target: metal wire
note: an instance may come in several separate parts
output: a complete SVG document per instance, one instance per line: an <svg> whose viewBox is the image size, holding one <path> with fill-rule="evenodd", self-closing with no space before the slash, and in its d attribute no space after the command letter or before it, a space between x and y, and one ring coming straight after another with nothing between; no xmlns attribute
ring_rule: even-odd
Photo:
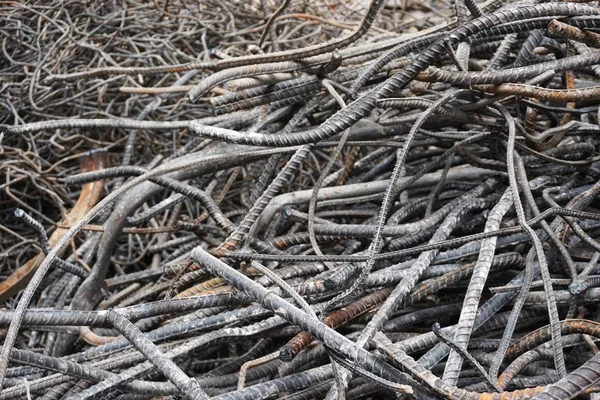
<svg viewBox="0 0 600 400"><path fill-rule="evenodd" d="M570 399L597 391L600 367L597 353L600 237L598 131L600 9L580 2L518 3L432 0L424 1L292 1L256 0L59 2L1 2L0 7L0 329L0 398L142 399L150 397L233 400L278 398L530 399Z"/></svg>

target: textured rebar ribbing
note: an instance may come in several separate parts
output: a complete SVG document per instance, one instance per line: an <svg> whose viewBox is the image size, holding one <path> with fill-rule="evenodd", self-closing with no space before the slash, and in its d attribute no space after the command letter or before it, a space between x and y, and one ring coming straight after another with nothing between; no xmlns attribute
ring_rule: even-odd
<svg viewBox="0 0 600 400"><path fill-rule="evenodd" d="M218 312L214 315L201 314L187 320L172 323L156 329L147 334L148 339L155 341L164 340L187 333L193 334L204 330L222 327L241 319L247 319L264 317L268 317L272 313L259 306L250 306L238 310L230 311ZM124 349L130 346L128 341L124 338L117 338L116 340L108 344L98 346L87 350L71 358L75 361L80 362L88 360L102 354Z"/></svg>
<svg viewBox="0 0 600 400"><path fill-rule="evenodd" d="M403 369L407 373L415 379L424 384L431 390L442 397L453 400L497 400L528 399L541 392L543 388L539 388L526 389L522 391L495 393L483 393L469 392L446 383L431 373L402 350L391 350L391 341L383 334L379 332L374 341L379 350Z"/></svg>
<svg viewBox="0 0 600 400"><path fill-rule="evenodd" d="M59 385L72 379L69 375L53 374L46 378L36 379L30 382L27 382L27 386L18 386L4 389L0 394L0 399L5 400L17 398L26 398L28 392L35 393L56 385Z"/></svg>
<svg viewBox="0 0 600 400"><path fill-rule="evenodd" d="M79 279L76 277L70 277L65 286L62 292L58 298L56 303L55 308L59 310L63 309L70 296L75 292ZM56 342L57 334L50 333L48 337L48 342L47 347L44 351L44 355L54 355L54 349ZM62 279L67 278L67 275L64 275Z"/></svg>
<svg viewBox="0 0 600 400"><path fill-rule="evenodd" d="M185 200L185 196L176 193L145 211L135 215L127 218L128 225L137 225L150 219L160 212Z"/></svg>
<svg viewBox="0 0 600 400"><path fill-rule="evenodd" d="M499 386L495 380L492 380L481 364L465 349L458 346L448 337L442 332L440 324L436 322L432 327L432 330L441 342L449 346L452 350L456 352L464 359L470 364L475 367L477 372L484 377L489 386L498 392L502 392L502 390Z"/></svg>
<svg viewBox="0 0 600 400"><path fill-rule="evenodd" d="M417 303L428 295L439 291L443 288L450 286L454 283L466 278L474 272L475 266L472 262L459 268L450 271L442 275L425 281L415 286L411 293L405 300L404 305L409 306ZM523 259L518 255L514 253L506 253L495 256L489 268L495 271L511 267L516 267L523 264ZM424 272L423 277L434 272L436 266L431 266Z"/></svg>
<svg viewBox="0 0 600 400"><path fill-rule="evenodd" d="M376 73L382 68L394 60L412 52L421 49L434 43L441 37L443 36L443 33L433 33L422 38L416 38L405 43L402 43L386 52L379 57L363 70L358 78L353 83L349 90L349 98L356 98L357 94Z"/></svg>
<svg viewBox="0 0 600 400"><path fill-rule="evenodd" d="M227 230L232 229L233 224L224 216L212 198L203 191L190 186L170 178L164 177L155 178L155 182L186 196L191 197L201 202L201 203L207 210L207 211L215 220L219 224L222 229ZM148 172L145 168L131 166L127 167L119 167L109 170L116 175L128 175L139 176ZM87 177L82 173L78 178L83 179ZM71 183L75 183L75 179L71 177ZM91 176L92 179L98 179L94 176Z"/></svg>
<svg viewBox="0 0 600 400"><path fill-rule="evenodd" d="M116 311L110 310L109 317L111 324L124 336L168 379L180 390L185 397L191 400L208 399L209 397L202 389L195 379L189 377L172 361L168 358L140 331L130 322Z"/></svg>
<svg viewBox="0 0 600 400"><path fill-rule="evenodd" d="M304 77L293 80L286 81L272 85L267 85L239 92L228 94L214 98L210 100L212 104L218 107L218 112L231 111L238 109L248 108L252 104L256 105L261 104L265 104L273 99L280 99L286 97L286 92L297 93L308 93L319 89L318 77L312 77ZM404 54L411 51L416 51L427 45L431 44L435 42L435 38L439 38L442 34L432 35L422 38L418 38L410 39L398 46L399 54ZM348 81L351 82L357 77L361 70L355 70L351 70L334 74L333 80L344 82ZM485 36L481 37L478 34L473 41L480 42L486 38ZM392 61L388 56L386 62ZM349 95L353 94L351 89ZM267 94L270 90L271 94Z"/></svg>
<svg viewBox="0 0 600 400"><path fill-rule="evenodd" d="M46 256L50 249L49 240L45 230L41 224L36 220L22 210L17 208L14 212L15 217L22 219L25 223L34 229L38 235L42 251ZM55 262L56 266L72 274L85 279L88 275L87 271L80 267L64 260L58 257Z"/></svg>
<svg viewBox="0 0 600 400"><path fill-rule="evenodd" d="M219 107L241 102L247 100L258 98L264 95L274 95L277 93L296 93L296 91L305 92L309 92L317 88L321 88L320 79L316 76L305 76L288 80L269 85L264 85L236 92L230 93L210 99L211 104L215 107ZM355 70L351 70L333 74L332 78L341 82L353 79L356 75ZM286 127L295 125L293 121L298 118L304 118L302 111L289 121ZM314 103L324 100L315 98L307 102L303 107L304 109L309 108ZM281 96L276 97L281 99Z"/></svg>
<svg viewBox="0 0 600 400"><path fill-rule="evenodd" d="M437 252L435 249L424 253L420 255L399 284L394 289L392 293L381 307L362 333L358 343L363 346L367 343L378 330L383 326L390 316L413 288L424 271L430 264ZM464 199L464 203L453 210L444 220L431 239L429 243L435 243L446 238L452 231L461 218L468 212L470 208L476 209L480 206L474 200L492 189L497 182L490 180L476 190L470 193L470 196Z"/></svg>
<svg viewBox="0 0 600 400"><path fill-rule="evenodd" d="M506 354L506 359L510 361L515 359L528 351L533 349L551 339L551 326L547 325L536 330L528 334L521 338L509 348ZM578 319L568 319L566 320L560 321L561 332L565 335L578 334L584 334L596 337L600 337L600 324L594 321Z"/></svg>
<svg viewBox="0 0 600 400"><path fill-rule="evenodd" d="M523 307L533 279L540 271L539 263L535 263L535 272L534 269L534 261L535 253L534 249L530 249L526 259L525 270L522 275L522 279L520 283L520 290L506 325L502 338L490 367L490 374L492 379L496 379L504 353L508 347L516 326L520 314ZM513 201L518 198L518 188L517 195L513 195ZM521 219L523 213L522 204L520 209ZM508 128L513 130L514 126ZM533 235L527 235L531 238ZM511 191L513 190L511 186Z"/></svg>
<svg viewBox="0 0 600 400"><path fill-rule="evenodd" d="M468 62L471 50L471 46L469 41L463 41L458 44L455 52L452 46L448 46L448 49L454 62L459 69L464 71L468 70ZM455 1L455 6L462 3L462 0ZM458 18L460 24L461 18Z"/></svg>
<svg viewBox="0 0 600 400"><path fill-rule="evenodd" d="M273 107L283 107L305 102L310 101L311 97L319 93L322 89L320 83L316 82L306 86L296 86L279 91L271 91L266 94L226 104L218 107L214 109L214 113L218 115L225 114L241 110L248 110L263 105L269 104Z"/></svg>
<svg viewBox="0 0 600 400"><path fill-rule="evenodd" d="M531 66L514 68L501 71L479 72L454 72L446 71L441 69L431 68L426 74L422 76L424 80L438 82L451 83L455 85L488 84L500 84L510 82L518 82L530 79L549 70L557 72L555 73L596 65L600 62L600 56L595 53L573 56L553 61L535 64Z"/></svg>
<svg viewBox="0 0 600 400"><path fill-rule="evenodd" d="M533 51L544 38L544 31L539 29L530 31L529 35L521 47L513 64L514 67L519 67L526 63L533 55Z"/></svg>
<svg viewBox="0 0 600 400"><path fill-rule="evenodd" d="M130 306L125 308L115 308L118 312L131 320L137 320L170 313L192 311L204 308L211 308L224 305L237 305L248 302L249 298L245 295L240 293L225 293L221 294L205 295L188 298L165 300ZM108 311L50 310L27 310L23 317L23 326L41 326L45 325L56 326L84 326L107 327L111 325L108 319ZM0 311L0 327L7 327L14 316L15 311L11 310Z"/></svg>
<svg viewBox="0 0 600 400"><path fill-rule="evenodd" d="M16 307L14 316L7 331L2 350L0 353L0 388L1 390L7 368L10 351L16 340L21 321L24 313L43 278L47 273L55 258L62 249L84 225L88 223L105 207L109 204L117 197L128 189L146 180L147 176L143 176L124 185L118 190L109 195L102 200L79 221L62 237L40 265L27 286ZM150 173L150 175L160 175L163 171ZM180 168L179 166L174 169Z"/></svg>
<svg viewBox="0 0 600 400"><path fill-rule="evenodd" d="M249 66L244 66L233 68L225 69L211 75L196 85L188 94L191 101L194 102L211 89L224 82L237 78L250 77L263 74L269 74L279 72L290 72L306 67L302 63L294 62L280 62L282 63L264 64L260 64Z"/></svg>
<svg viewBox="0 0 600 400"><path fill-rule="evenodd" d="M304 312L316 320L318 320L318 318L314 311L308 303L291 287L282 279L276 274L272 271L267 268L256 262L252 262L252 267L256 269L263 274L269 278L274 284L278 286L298 304L298 306L304 310Z"/></svg>
<svg viewBox="0 0 600 400"><path fill-rule="evenodd" d="M88 223L105 207L120 195L136 185L143 182L150 177L159 175L180 169L182 165L176 165L167 167L145 174L126 183L120 188L109 195L102 200L68 231L56 245L48 254L35 273L18 303L13 318L10 323L0 355L0 390L5 376L10 351L16 340L16 338L25 310L29 304L38 286L50 267L55 258L62 249L84 225Z"/></svg>
<svg viewBox="0 0 600 400"><path fill-rule="evenodd" d="M11 361L27 365L36 366L49 370L92 381L99 382L103 380L114 376L115 374L107 371L103 369L92 366L83 365L66 360L45 356L29 351L14 349L11 352ZM134 381L126 385L127 389L137 392L146 394L153 393L160 394L165 392L165 385L159 383ZM173 388L175 393L177 388Z"/></svg>
<svg viewBox="0 0 600 400"><path fill-rule="evenodd" d="M238 227L233 230L223 244L216 250L216 254L221 254L221 251L234 249L245 237L251 229L259 216L270 201L280 191L284 184L288 183L291 179L293 175L309 152L312 146L306 145L297 150L292 156L288 162L254 204Z"/></svg>
<svg viewBox="0 0 600 400"><path fill-rule="evenodd" d="M517 40L517 34L512 34L506 35L502 42L495 52L486 69L488 71L497 69L498 65L505 63L509 55L511 48Z"/></svg>
<svg viewBox="0 0 600 400"><path fill-rule="evenodd" d="M526 96L534 98L539 100L562 104L575 101L592 101L600 99L600 87L593 87L577 89L552 89L542 88L530 85L506 83L498 86L485 86L480 88L495 94L505 94Z"/></svg>
<svg viewBox="0 0 600 400"><path fill-rule="evenodd" d="M521 235L522 229L519 225L515 227L503 228L496 231L474 234L459 238L444 240L434 244L419 245L407 249L403 249L375 255L374 258L378 260L385 260L396 259L400 257L434 249L449 248L464 245L464 249L458 249L454 252L450 252L449 258L454 259L465 252L468 253L478 253L480 245L476 241L496 236L500 237L504 236L507 244L516 241L524 241L525 235ZM328 255L322 256L300 255L289 255L255 254L244 252L230 252L226 255L231 258L246 260L258 260L300 262L355 262L366 261L369 256L363 255ZM538 216L527 221L529 225L534 226L540 223L540 221L552 215L579 217L594 220L600 220L600 216L594 213L584 212L562 208L560 209L548 209ZM321 225L317 225L315 230L318 230Z"/></svg>
<svg viewBox="0 0 600 400"><path fill-rule="evenodd" d="M600 355L595 355L591 359L564 378L544 389L544 391L535 397L535 400L558 400L568 398L574 398L589 388L600 379Z"/></svg>
<svg viewBox="0 0 600 400"><path fill-rule="evenodd" d="M513 291L506 293L497 293L479 308L475 317L474 329L477 329L496 314L500 309L510 302L512 298L516 295ZM419 359L419 363L423 365L426 368L431 368L444 358L445 356L451 349L444 344L437 344L429 352ZM522 285L524 280L524 274L522 273L509 282L512 285Z"/></svg>
<svg viewBox="0 0 600 400"><path fill-rule="evenodd" d="M368 344L377 331L380 331L391 315L405 299L406 297L416 284L424 271L430 264L437 253L436 249L421 253L407 273L385 301L362 332L357 340L357 347L362 348ZM497 182L492 179L470 193L463 204L454 209L444 220L431 239L429 243L434 243L447 238L461 218L473 204L477 208L478 204L468 202L473 200L477 197L491 190ZM347 371L342 375L344 380L342 389L345 390L352 374ZM333 398L335 391L333 387L328 397Z"/></svg>
<svg viewBox="0 0 600 400"><path fill-rule="evenodd" d="M483 11L475 1L476 0L465 0L464 2L467 8L473 17L474 18L478 18L484 15Z"/></svg>
<svg viewBox="0 0 600 400"><path fill-rule="evenodd" d="M597 251L600 250L600 245L592 238L572 219L568 217L564 217L563 220L579 238L589 246ZM555 207L560 207L556 202L548 193L554 189L544 189L542 196L550 206ZM569 270L571 277L575 278L577 274L573 267L571 266L572 260L569 260ZM558 187L553 190L561 190L562 188Z"/></svg>
<svg viewBox="0 0 600 400"><path fill-rule="evenodd" d="M236 328L224 328L198 337L192 340L188 340L177 347L164 353L164 357L172 359L188 353L193 350L207 346L216 341L223 341L229 338L241 338L251 336L268 331L285 323L285 321L279 317L272 317L252 325L246 327ZM123 371L118 375L95 385L73 397L74 399L81 400L102 397L113 390L115 386L128 382L143 374L152 368L153 364L148 361L145 361L125 371Z"/></svg>
<svg viewBox="0 0 600 400"><path fill-rule="evenodd" d="M266 399L270 398L279 393L303 389L314 385L326 380L331 379L332 375L332 371L331 366L327 365L289 376L258 384L233 392L225 393L215 397L215 399L222 400Z"/></svg>
<svg viewBox="0 0 600 400"><path fill-rule="evenodd" d="M552 361L553 357L552 351L548 349L534 349L525 353L512 362L503 372L498 379L498 384L502 389L506 388L519 372L524 369L529 365L537 361L542 360Z"/></svg>
<svg viewBox="0 0 600 400"><path fill-rule="evenodd" d="M329 304L334 304L338 301L351 294L361 286L373 267L375 260L374 256L380 252L384 244L382 237L382 231L389 214L391 203L396 196L398 190L396 183L400 176L404 167L407 157L408 152L419 129L429 116L433 113L436 108L444 104L459 95L461 91L450 91L428 108L411 129L404 142L403 147L399 151L396 158L396 162L387 186L377 220L376 230L367 252L368 259L365 265L360 267L360 273L351 286L332 300Z"/></svg>
<svg viewBox="0 0 600 400"><path fill-rule="evenodd" d="M168 88L182 79L170 74L107 78L76 71L108 72L106 64L132 72L156 65L172 66L197 60L211 66L235 57L306 47L355 31L367 5L322 6L289 2L290 14L272 20L271 41L260 50L256 46L270 7L267 0L239 5L228 0L207 0L196 10L178 0L162 6L134 7L126 0L122 9L78 3L86 18L73 20L73 6L55 7L9 3L6 31L16 36L2 47L8 65L0 123L21 126L42 121L99 118L119 120L133 116L150 121L186 121L282 140L327 127L333 136L325 142L315 139L293 178L284 182L233 251L223 250L222 261L288 303L305 305L295 317L309 318L307 312L324 310L329 300L345 291L366 262L375 264L358 291L326 314L346 316L349 307L411 280L412 266L428 253L436 254L382 328L401 350L425 355L419 361L439 377L445 367L438 364L450 348L422 329L437 321L452 346L470 276L489 242L496 241L482 290L490 290L480 309L473 304L471 327L459 353L491 368L512 340L556 319L546 301L555 302L562 318L594 318L599 294L595 250L600 218L591 201L598 194L597 107L588 100L596 97L589 66L579 68L568 51L576 47L565 38L543 38L534 52L527 38L556 19L578 29L597 29L599 16L570 17L566 9L581 11L588 6L553 4L506 5L500 16L482 4L486 14L470 22L465 0L456 1L460 18L450 18L452 4L436 0L422 14L428 30L402 10L383 8L363 44L289 63L295 69L285 76L261 75L239 93L233 84L212 91L217 97L195 104ZM268 353L274 357L302 328L259 304L249 294L189 260L193 245L211 254L243 221L285 162L300 146L250 152L248 147L204 139L185 129L164 130L81 126L3 136L3 171L8 178L0 186L11 210L19 207L42 223L45 230L71 235L63 259L90 268L93 277L82 282L54 268L42 280L21 320L23 328L10 354L12 363L30 362L10 369L0 398L144 398L144 382L149 382L145 396L182 396L180 388L192 376L210 396L226 395L238 399L282 396L298 390L300 399L311 395L302 382L314 385L313 396L336 396L390 396L403 389L394 370L370 371L353 359L362 353L343 341L341 354L306 332L300 348L311 341L292 363L281 368L277 359L243 372L253 391L235 391L240 367ZM482 71L525 74L558 64L578 67L563 74L547 70L528 81L478 87L474 85L432 112L432 106L462 88L441 82L427 82L436 68L456 76L481 78ZM63 218L79 188L62 184L91 179L105 179L104 195L124 197L72 232L77 223ZM10 214L1 219L0 263L10 272L39 248L35 232ZM166 380L150 361L113 328L107 307L112 307L161 350L157 357L174 361L185 376L172 371ZM117 162L137 167L75 178L74 153L105 146ZM387 50L400 43L407 54L391 61L367 80L360 99L336 112L341 98L353 100L348 88ZM543 361L518 371L509 390L559 381L546 350ZM563 344L566 369L572 371L590 359L596 348L591 340L566 336ZM496 227L487 226L514 193L506 188L506 170L517 176L525 220L509 210ZM506 164L506 117L493 108L504 103L517 127L514 171ZM336 330L354 344L378 312L373 308ZM536 230L551 270L551 277L537 265L524 225ZM470 366L451 382L472 392L490 390ZM218 68L184 74L201 83L253 70L248 66L211 75ZM325 365L332 360L328 379L297 380L295 374ZM77 329L112 338L109 343L91 348L77 336ZM448 238L433 243L430 238L465 206ZM14 310L0 311L0 327L10 326L7 338L15 337ZM499 181L487 194L470 199L468 194L492 176ZM418 399L445 397L409 379ZM349 149L339 163L333 156L343 134ZM212 297L153 301L202 291ZM378 230L382 250L370 255L369 244ZM126 171L141 185L120 190ZM75 78L72 86L51 78L59 75ZM262 337L272 338L269 346L253 350ZM511 63L529 56L520 73ZM386 212L385 191L396 191ZM531 396L531 392L505 393L506 398ZM467 398L483 400L488 394L467 393ZM19 295L6 302L7 309L18 305ZM393 175L396 162L403 164L398 180ZM205 118L242 107L246 111ZM109 292L99 304L100 285ZM352 374L361 378L349 382L347 391L344 381ZM554 101L577 100L575 104L550 104ZM460 32L458 42L444 37ZM350 114L357 120L343 129ZM43 60L34 60L38 50L43 49ZM121 91L119 85L128 85L136 91ZM382 227L376 216L388 214ZM51 74L42 84L40 74ZM254 69L274 67L260 63Z"/></svg>
<svg viewBox="0 0 600 400"><path fill-rule="evenodd" d="M384 332L391 332L402 329L404 327L418 323L425 320L432 320L439 316L446 315L453 315L459 313L461 305L458 303L427 308L406 314L389 320L383 325L382 330Z"/></svg>
<svg viewBox="0 0 600 400"><path fill-rule="evenodd" d="M560 377L566 377L566 369L562 344L558 312L552 286L547 260L540 239L533 229L527 224L525 214L519 196L519 190L516 176L515 163L517 155L514 149L514 145L516 138L516 129L514 120L506 108L502 106L495 106L503 115L506 120L508 127L507 158L507 164L510 186L518 221L532 241L542 277L544 282L544 290L547 296L548 311L550 320L552 327L552 336L555 366ZM490 374L493 379L497 378L499 363L491 365ZM529 285L525 284L522 293L527 293ZM507 328L507 334L505 337L510 338L513 334ZM519 307L514 307L515 315L518 315ZM503 350L501 347L496 355L500 356Z"/></svg>
<svg viewBox="0 0 600 400"><path fill-rule="evenodd" d="M318 244L314 231L315 219L314 214L316 209L318 193L330 171L340 154L349 137L350 131L346 130L342 135L328 162L315 183L309 203L308 218L308 228L309 238L315 254L320 255L324 255ZM328 91L342 109L346 107L346 103L327 80L323 80L322 84Z"/></svg>
<svg viewBox="0 0 600 400"><path fill-rule="evenodd" d="M434 205L438 199L440 193L446 182L446 180L449 170L451 167L453 162L452 158L448 158L445 165L439 182L434 187L429 195L429 200L426 207L425 212L425 218L431 215Z"/></svg>
<svg viewBox="0 0 600 400"><path fill-rule="evenodd" d="M45 230L41 224L36 220L26 213L21 209L16 209L14 212L15 217L22 219L25 223L34 229L38 235L40 242L41 248L44 253L47 253L49 249L49 242L48 237Z"/></svg>
<svg viewBox="0 0 600 400"><path fill-rule="evenodd" d="M270 157L269 157L259 177L255 186L251 188L249 199L251 209L255 207L261 197L265 192L269 184L269 180L273 174L282 157L281 155L275 155ZM292 132L301 121L305 118L307 114L313 111L326 100L318 97L307 102L287 123L284 128L284 131ZM272 184L280 185L280 182L276 183L273 180ZM282 179L286 179L283 175ZM293 174L288 177L291 178Z"/></svg>
<svg viewBox="0 0 600 400"><path fill-rule="evenodd" d="M587 54L591 53L591 50L583 43L576 41L572 40L568 40L569 45L573 47L577 53L578 54ZM600 66L598 65L594 65L590 67L595 74L596 76L600 76Z"/></svg>
<svg viewBox="0 0 600 400"><path fill-rule="evenodd" d="M504 22L553 15L566 15L570 16L587 15L593 15L597 13L597 8L577 4L565 3L549 3L532 6L523 6L490 14L464 24L448 34L444 40L438 41L422 52L407 66L397 74L374 90L351 103L344 109L335 114L319 127L312 130L282 135L268 135L253 133L244 135L234 131L211 127L191 122L187 128L192 132L202 136L233 143L243 143L251 145L277 146L313 143L335 135L346 129L368 114L376 105L377 100L404 86L430 65L445 53L445 43L456 44L468 37L487 28ZM592 60L586 59L589 64L599 63L600 57L596 55ZM571 65L568 69L575 68Z"/></svg>
<svg viewBox="0 0 600 400"><path fill-rule="evenodd" d="M384 363L362 348L358 348L349 340L335 331L327 327L322 323L309 318L300 310L271 292L267 290L199 248L195 248L192 254L192 259L196 262L240 289L245 291L257 301L292 323L302 328L321 341L333 351L360 365L367 370L394 382L406 384L405 378L388 365Z"/></svg>
<svg viewBox="0 0 600 400"><path fill-rule="evenodd" d="M157 121L145 121L126 119L118 119L114 120L106 119L63 119L65 120L45 121L10 127L5 126L0 128L6 135L17 135L27 133L33 133L45 130L86 128L86 129L109 128L134 129L170 130L173 129L185 129L190 121L167 121L163 122Z"/></svg>
<svg viewBox="0 0 600 400"><path fill-rule="evenodd" d="M248 208L252 208L259 198L268 186L271 179L276 169L282 158L282 155L276 155L269 157L269 158L261 170L260 174L256 180L255 185L251 187L248 199Z"/></svg>
<svg viewBox="0 0 600 400"><path fill-rule="evenodd" d="M496 248L497 237L493 237L482 241L477 262L467 289L463 306L453 338L456 345L462 348L466 348L473 330L475 318L480 299L492 262ZM512 205L512 195L509 188L507 190L490 213L485 227L485 231L492 231L498 229L503 218ZM458 379L462 365L462 359L457 352L451 351L444 371L443 380L455 386Z"/></svg>
<svg viewBox="0 0 600 400"><path fill-rule="evenodd" d="M309 400L315 398L324 396L329 388L332 384L332 380L327 380L314 384L303 390L300 390L290 394L288 394L281 398L283 400Z"/></svg>
<svg viewBox="0 0 600 400"><path fill-rule="evenodd" d="M369 195L382 193L386 188L387 180L372 180L368 182L351 184L342 186L327 188L323 188L319 193L320 200L331 199L344 199L358 195ZM261 228L259 231L264 229L269 221L281 209L288 206L308 203L309 199L312 194L312 190L304 190L288 194L277 196L273 200L261 215L258 222ZM440 172L428 173L423 173L424 168L410 177L402 177L398 185L399 189L407 187L410 183L416 186L426 185L436 182L440 175ZM451 168L448 175L448 179L454 181L474 178L474 176L481 177L486 177L499 175L496 173L491 173L480 168ZM435 161L427 164L427 168L432 168L438 165Z"/></svg>
<svg viewBox="0 0 600 400"><path fill-rule="evenodd" d="M314 228L317 233L331 235L339 235L349 237L367 237L376 236L378 231L381 236L397 236L420 232L423 232L439 223L445 217L458 205L464 200L461 196L449 202L429 216L417 222L395 225L387 225L381 226L381 222L377 225L369 225L365 224L360 226L340 224L322 224ZM455 144L452 148L447 151L435 161L420 169L419 173L410 178L404 183L398 186L390 184L386 190L386 193L394 190L398 192L429 170L440 163L446 158L450 158L462 145L479 140L483 136L477 135L473 136ZM391 183L395 183L391 176ZM414 125L418 127L419 121ZM463 196L469 196L468 193Z"/></svg>
<svg viewBox="0 0 600 400"><path fill-rule="evenodd" d="M323 323L329 327L335 328L363 314L384 301L387 296L391 293L391 289L385 289L368 295L330 314L324 318ZM280 351L280 358L284 361L289 362L305 347L309 344L312 338L307 332L301 332L289 341Z"/></svg>
<svg viewBox="0 0 600 400"><path fill-rule="evenodd" d="M211 197L207 195L204 191L191 186L168 177L158 177L150 179L150 181L188 197L192 198L200 202L206 209L208 213L223 230L231 235L241 228L236 226L221 212L218 206ZM140 167L118 167L106 171L118 175L140 175L148 171ZM258 244L264 251L270 246L263 244ZM274 182L274 186L282 185L285 181L278 181ZM81 174L79 179L84 179L88 176ZM90 175L89 179L96 179L96 175ZM302 153L303 147L294 154ZM268 197L269 193L265 192L263 196ZM260 207L261 203L257 203L256 207ZM257 242L254 239L252 243ZM286 172L290 172L289 168Z"/></svg>
<svg viewBox="0 0 600 400"><path fill-rule="evenodd" d="M585 30L581 30L573 26L561 22L556 20L552 20L548 26L548 31L553 34L576 40L587 44L591 46L596 48L600 47L600 35L591 31Z"/></svg>
<svg viewBox="0 0 600 400"><path fill-rule="evenodd" d="M566 247L553 231L547 222L541 220L540 224L544 232L556 247L560 256L562 259L568 274L571 278L575 277L577 274L575 264ZM523 160L520 156L516 155L516 172L521 185L523 189L523 193L527 202L531 214L536 215L540 215L540 212L535 201L527 176ZM543 180L545 178L540 176L539 180ZM567 219L567 217L562 217L563 221ZM545 188L541 193L545 193ZM547 179L551 181L552 177Z"/></svg>
<svg viewBox="0 0 600 400"><path fill-rule="evenodd" d="M276 40L276 32L273 28L273 24L278 16L289 6L290 0L284 0L280 6L270 15L265 25L262 33L260 38L258 42L258 47L261 48L266 40L267 34L270 34L272 42L273 47L275 51L279 51L279 46ZM267 7L265 2L262 3L265 19L268 14Z"/></svg>

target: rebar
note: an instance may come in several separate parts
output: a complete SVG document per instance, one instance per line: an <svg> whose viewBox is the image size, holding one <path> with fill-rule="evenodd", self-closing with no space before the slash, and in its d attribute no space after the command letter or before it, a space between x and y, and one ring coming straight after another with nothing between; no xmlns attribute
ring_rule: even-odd
<svg viewBox="0 0 600 400"><path fill-rule="evenodd" d="M421 1L180 0L77 2L46 1L0 2L0 233L0 399L82 399L329 399L351 398L450 399L572 399L599 391L600 217L600 157L596 151L600 129L600 10L593 2Z"/></svg>

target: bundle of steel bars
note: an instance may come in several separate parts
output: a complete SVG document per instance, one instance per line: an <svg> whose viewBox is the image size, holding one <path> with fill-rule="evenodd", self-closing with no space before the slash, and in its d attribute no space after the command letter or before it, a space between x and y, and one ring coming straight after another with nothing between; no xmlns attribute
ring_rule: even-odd
<svg viewBox="0 0 600 400"><path fill-rule="evenodd" d="M85 0L0 1L0 399L223 399L361 399L538 400L600 399L600 156L600 8L597 1L526 2L459 0Z"/></svg>

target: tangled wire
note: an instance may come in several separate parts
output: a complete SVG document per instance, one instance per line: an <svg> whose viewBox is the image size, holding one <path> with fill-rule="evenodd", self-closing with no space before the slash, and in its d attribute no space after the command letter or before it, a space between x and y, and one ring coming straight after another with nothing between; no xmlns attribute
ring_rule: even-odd
<svg viewBox="0 0 600 400"><path fill-rule="evenodd" d="M0 302L0 400L24 398L57 399L341 399L378 398L476 400L597 398L600 387L600 243L600 158L596 149L600 127L600 8L581 2L518 3L432 0L310 1L302 0L104 1L66 1L0 2L0 172Z"/></svg>

